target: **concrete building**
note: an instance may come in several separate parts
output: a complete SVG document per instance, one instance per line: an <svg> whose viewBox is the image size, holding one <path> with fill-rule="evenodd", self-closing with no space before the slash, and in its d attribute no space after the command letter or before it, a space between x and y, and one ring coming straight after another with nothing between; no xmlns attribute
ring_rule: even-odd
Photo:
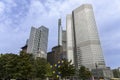
<svg viewBox="0 0 120 80"><path fill-rule="evenodd" d="M58 45L61 46L62 46L62 30L61 19L58 19Z"/></svg>
<svg viewBox="0 0 120 80"><path fill-rule="evenodd" d="M69 61L72 60L73 65L75 61L73 60L75 59L74 56L75 55L74 52L74 46L73 42L74 44L73 37L73 26L72 15L70 13L68 16L67 14L66 21L66 31L67 45L67 58Z"/></svg>
<svg viewBox="0 0 120 80"><path fill-rule="evenodd" d="M28 43L28 38L26 41L26 44L22 47L21 48L24 53L27 53L27 49Z"/></svg>
<svg viewBox="0 0 120 80"><path fill-rule="evenodd" d="M90 69L95 69L95 64L97 64L99 68L105 68L105 64L104 59L102 52L102 51L99 38L98 35L96 24L93 11L92 6L89 4L84 4L72 11L72 14L68 15L67 16L66 27L67 25L67 52L68 56L67 54L69 60L73 60L76 67L78 68L82 65Z"/></svg>
<svg viewBox="0 0 120 80"><path fill-rule="evenodd" d="M117 68L112 70L113 72L114 78L120 78L120 67Z"/></svg>
<svg viewBox="0 0 120 80"><path fill-rule="evenodd" d="M63 53L63 47L61 46L56 46L52 48L52 51L47 54L47 60L51 65L59 63L57 62L63 59L66 59L66 55L67 54Z"/></svg>
<svg viewBox="0 0 120 80"><path fill-rule="evenodd" d="M120 72L120 67L118 67L118 71Z"/></svg>
<svg viewBox="0 0 120 80"><path fill-rule="evenodd" d="M42 26L38 28L32 27L31 29L30 36L28 42L27 53L31 53L36 57L34 58L39 57L47 58L47 52L48 38L48 30L49 32L48 28L47 28L43 26Z"/></svg>
<svg viewBox="0 0 120 80"><path fill-rule="evenodd" d="M27 45L26 45L22 47L21 48L24 53L27 53Z"/></svg>
<svg viewBox="0 0 120 80"><path fill-rule="evenodd" d="M55 64L55 58L54 60L55 54L55 52L51 51L52 52L48 52L47 55L47 60L51 65Z"/></svg>
<svg viewBox="0 0 120 80"><path fill-rule="evenodd" d="M66 30L62 30L62 41L63 53L67 54L65 53L67 53L66 50L67 52L67 48L66 44L67 46L66 34Z"/></svg>
<svg viewBox="0 0 120 80"><path fill-rule="evenodd" d="M68 60L72 60L75 65L75 67L79 69L80 66L84 66L90 70L92 71L93 75L95 78L98 77L105 78L103 79L108 80L113 77L112 71L110 69L106 68L103 55L102 50L100 43L100 42L97 29L94 15L92 5L88 4L84 4L72 11L72 14L67 15L66 21L67 37L67 58ZM97 73L101 72L100 73L102 74L95 74Z"/></svg>
<svg viewBox="0 0 120 80"><path fill-rule="evenodd" d="M102 68L96 69L92 69L92 71L91 71L94 76L94 80L102 79L105 80L111 80L109 79L113 78L113 74L111 69L109 67L105 68L104 69Z"/></svg>
<svg viewBox="0 0 120 80"><path fill-rule="evenodd" d="M58 45L52 48L52 51L47 54L47 61L51 63L49 64L53 64L52 65L57 63L59 61L63 59L66 59L66 31L64 30L62 30L61 21L61 19L58 19Z"/></svg>
<svg viewBox="0 0 120 80"><path fill-rule="evenodd" d="M92 5L88 4L84 4L79 7L73 10L72 13L73 14L68 14L66 20L67 37L67 56L68 60L72 60L76 68L79 69L80 66L85 66L87 68L92 71L94 78L95 76L95 80L98 75L97 74L97 73L101 73L99 75L100 77L105 79L106 80L111 80L109 79L113 77L112 71L105 66L104 58L102 53L102 49L101 47L99 38L97 28L93 11Z"/></svg>

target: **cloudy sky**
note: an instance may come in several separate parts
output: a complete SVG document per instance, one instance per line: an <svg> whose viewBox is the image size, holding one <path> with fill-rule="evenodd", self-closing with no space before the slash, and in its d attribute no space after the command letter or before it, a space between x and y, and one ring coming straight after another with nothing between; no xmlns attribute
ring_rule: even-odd
<svg viewBox="0 0 120 80"><path fill-rule="evenodd" d="M12 52L13 53L17 53L19 52L21 47L25 44L26 40L29 36L31 26L38 27L39 27L42 25L43 25L49 28L49 38L48 51L50 51L52 47L56 45L57 43L57 22L58 18L62 17L62 25L65 30L66 14L72 13L71 12L72 10L78 7L82 4L87 4L85 3L92 4L96 21L99 34L102 47L104 56L105 58L106 65L111 67L114 68L120 67L120 22L120 0L75 0L0 0L0 53L8 53Z"/></svg>

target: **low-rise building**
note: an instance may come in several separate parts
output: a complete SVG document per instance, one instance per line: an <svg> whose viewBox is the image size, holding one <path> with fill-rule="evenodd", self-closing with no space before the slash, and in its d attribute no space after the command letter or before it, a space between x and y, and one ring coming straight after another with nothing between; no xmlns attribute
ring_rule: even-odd
<svg viewBox="0 0 120 80"><path fill-rule="evenodd" d="M57 62L63 59L66 59L66 53L63 52L63 47L61 46L56 46L52 48L52 51L47 54L47 60L51 65L56 64L57 64Z"/></svg>
<svg viewBox="0 0 120 80"><path fill-rule="evenodd" d="M22 47L21 46L22 51L26 53L27 53L27 45L26 45Z"/></svg>
<svg viewBox="0 0 120 80"><path fill-rule="evenodd" d="M108 67L106 68L97 68L99 69L95 68L97 69L92 69L91 71L93 75L95 80L102 79L107 80L111 80L109 79L113 78L113 74L111 69Z"/></svg>
<svg viewBox="0 0 120 80"><path fill-rule="evenodd" d="M114 78L120 78L120 67L119 67L116 69L111 70L113 71Z"/></svg>

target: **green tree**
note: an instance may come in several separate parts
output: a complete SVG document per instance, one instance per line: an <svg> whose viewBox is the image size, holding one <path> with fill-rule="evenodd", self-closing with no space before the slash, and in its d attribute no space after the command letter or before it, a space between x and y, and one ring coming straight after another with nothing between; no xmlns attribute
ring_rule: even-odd
<svg viewBox="0 0 120 80"><path fill-rule="evenodd" d="M73 64L70 63L72 62L65 59L64 59L60 61L59 60L56 67L57 67L56 71L57 69L57 74L61 76L62 78L66 78L68 76L74 76L75 72L75 68Z"/></svg>
<svg viewBox="0 0 120 80"><path fill-rule="evenodd" d="M46 75L47 77L51 77L53 74L52 73L52 69L50 63L47 63L46 66Z"/></svg>
<svg viewBox="0 0 120 80"><path fill-rule="evenodd" d="M118 69L114 69L113 72L114 77L116 78L120 78L120 71Z"/></svg>
<svg viewBox="0 0 120 80"><path fill-rule="evenodd" d="M0 77L3 78L14 78L17 72L17 68L16 68L18 60L18 55L10 53L11 54L3 54L0 58Z"/></svg>
<svg viewBox="0 0 120 80"><path fill-rule="evenodd" d="M84 80L89 79L92 77L92 73L86 68L83 66L81 66L79 70L79 75L80 79Z"/></svg>
<svg viewBox="0 0 120 80"><path fill-rule="evenodd" d="M28 54L22 51L21 51L18 59L19 61L16 67L18 72L17 71L16 77L18 78L27 79L35 77L34 76L35 69L34 68L34 64L33 66L34 62L34 59L32 55L33 54Z"/></svg>
<svg viewBox="0 0 120 80"><path fill-rule="evenodd" d="M38 57L38 58L35 59L35 64L34 62L35 67L36 71L35 69L36 76L37 78L41 78L42 79L47 78L45 77L50 75L49 70L50 72L50 66L47 61L46 59ZM48 71L47 72L47 70L48 70Z"/></svg>
<svg viewBox="0 0 120 80"><path fill-rule="evenodd" d="M51 70L50 65L47 61L46 59L40 58L34 58L32 54L28 54L22 51L21 51L19 55L15 54L4 54L0 56L0 78L18 78L23 80L26 79L37 78L41 78L42 79L47 77L45 76L50 76L52 75L52 71Z"/></svg>

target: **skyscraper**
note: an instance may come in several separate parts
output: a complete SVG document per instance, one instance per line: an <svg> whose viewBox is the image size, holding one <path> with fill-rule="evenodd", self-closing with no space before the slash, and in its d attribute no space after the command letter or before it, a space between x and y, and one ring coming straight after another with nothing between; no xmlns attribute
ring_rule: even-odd
<svg viewBox="0 0 120 80"><path fill-rule="evenodd" d="M62 43L62 28L61 23L61 19L58 19L58 45L60 45L61 47Z"/></svg>
<svg viewBox="0 0 120 80"><path fill-rule="evenodd" d="M95 69L95 64L97 64L99 68L104 68L105 66L104 58L103 56L101 47L100 42L98 35L96 24L93 11L92 6L89 4L84 4L72 11L72 15L67 15L67 24L66 22L67 30L67 49L68 59L69 59L73 60L75 65L79 68L82 65L90 69Z"/></svg>
<svg viewBox="0 0 120 80"><path fill-rule="evenodd" d="M73 37L73 28L72 15L70 13L68 16L67 14L66 21L66 33L67 37L66 35L67 39L67 58L69 61L72 60L72 63L75 64L74 61L75 57L74 59L74 46L73 42L74 44Z"/></svg>
<svg viewBox="0 0 120 80"><path fill-rule="evenodd" d="M66 52L66 47L67 49L66 45L66 41L67 43L66 38L66 30L62 30L62 42L63 52L67 53Z"/></svg>
<svg viewBox="0 0 120 80"><path fill-rule="evenodd" d="M31 53L32 54L36 57L41 57L46 58L47 56L47 51L48 37L48 28L47 28L43 26L42 26L38 28L32 27L31 29L30 36L28 42L27 53Z"/></svg>
<svg viewBox="0 0 120 80"><path fill-rule="evenodd" d="M47 57L48 62L53 65L54 64L55 64L59 61L63 59L66 59L66 30L62 30L61 21L61 19L58 19L58 45L54 47L53 47L51 52L48 52Z"/></svg>

